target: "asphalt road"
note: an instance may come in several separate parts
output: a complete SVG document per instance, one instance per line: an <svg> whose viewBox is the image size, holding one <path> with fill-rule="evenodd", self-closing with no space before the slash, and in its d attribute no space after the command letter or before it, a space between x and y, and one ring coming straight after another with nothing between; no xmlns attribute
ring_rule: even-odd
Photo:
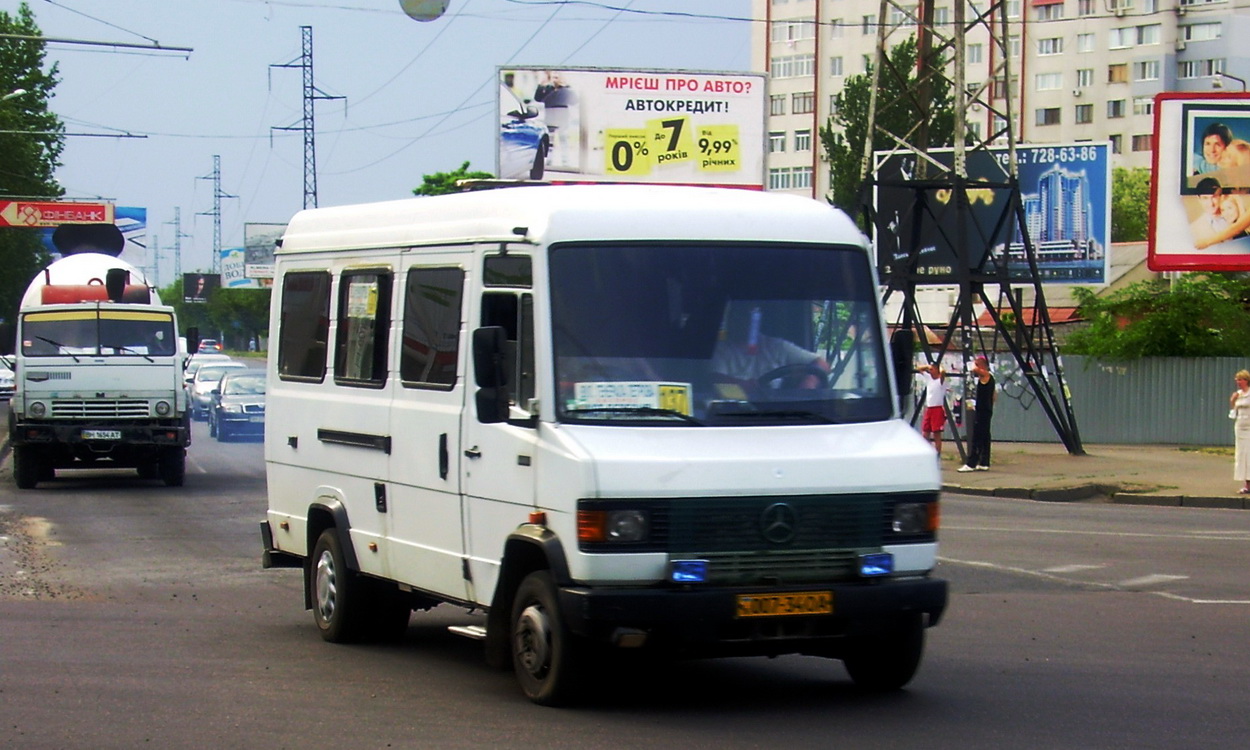
<svg viewBox="0 0 1250 750"><path fill-rule="evenodd" d="M476 621L474 616L449 607L415 615L402 645L336 647L321 641L302 603L298 571L260 569L258 521L263 517L265 484L261 443L217 444L198 423L185 487L174 490L121 473L82 476L18 493L5 466L0 481L0 746L26 748L321 747L780 748L1161 748L1241 746L1250 731L1246 694L1250 679L1250 592L1245 580L1250 512L1058 504L952 496L945 499L941 574L952 582L953 603L943 624L931 631L926 662L907 691L877 696L857 694L838 663L804 656L655 665L640 662L605 671L598 690L577 709L545 709L526 702L511 675L485 666L479 644L447 633L446 625Z"/></svg>

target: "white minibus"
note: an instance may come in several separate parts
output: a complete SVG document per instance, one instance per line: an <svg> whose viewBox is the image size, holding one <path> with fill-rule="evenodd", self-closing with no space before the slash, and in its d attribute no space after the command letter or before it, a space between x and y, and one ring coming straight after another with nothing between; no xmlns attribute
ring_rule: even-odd
<svg viewBox="0 0 1250 750"><path fill-rule="evenodd" d="M293 217L276 252L265 447L270 505L262 529L265 565L303 567L306 605L326 641L395 638L405 632L412 612L447 603L476 612L453 630L483 640L489 662L513 669L526 696L542 705L575 699L607 649L641 649L672 658L799 653L842 660L856 685L875 690L900 688L911 680L921 659L925 629L938 623L947 603L947 583L935 577L940 471L933 449L901 418L893 361L911 362L911 351L890 351L866 238L843 213L811 199L745 190L641 185L528 185L372 204L307 210Z"/></svg>

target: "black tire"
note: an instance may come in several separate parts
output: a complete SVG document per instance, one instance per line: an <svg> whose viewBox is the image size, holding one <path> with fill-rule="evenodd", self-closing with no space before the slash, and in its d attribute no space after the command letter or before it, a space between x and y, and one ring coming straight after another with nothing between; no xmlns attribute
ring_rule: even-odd
<svg viewBox="0 0 1250 750"><path fill-rule="evenodd" d="M356 573L348 569L336 529L331 528L322 532L313 549L308 585L310 590L314 620L323 639L333 643L351 643L360 640L364 631L365 599L364 583Z"/></svg>
<svg viewBox="0 0 1250 750"><path fill-rule="evenodd" d="M36 453L25 447L14 447L12 452L13 458L13 475L16 486L20 489L32 489L36 487L43 474L42 462Z"/></svg>
<svg viewBox="0 0 1250 750"><path fill-rule="evenodd" d="M209 437L218 437L219 428L218 424L218 420L214 418L213 412L210 412L208 418Z"/></svg>
<svg viewBox="0 0 1250 750"><path fill-rule="evenodd" d="M180 487L184 485L185 479L185 464L186 458L185 449L180 447L166 449L162 454L158 463L158 470L160 477L166 486L173 487Z"/></svg>
<svg viewBox="0 0 1250 750"><path fill-rule="evenodd" d="M159 464L155 462L151 462L139 465L137 468L138 476L142 479L156 479L160 477L160 471Z"/></svg>
<svg viewBox="0 0 1250 750"><path fill-rule="evenodd" d="M580 687L588 659L586 644L569 631L559 608L556 588L549 571L536 571L525 577L518 588L511 612L511 649L514 671L524 694L535 704L550 706L568 704Z"/></svg>
<svg viewBox="0 0 1250 750"><path fill-rule="evenodd" d="M923 656L924 632L921 616L917 614L903 617L892 627L883 628L879 633L855 639L843 656L844 666L858 688L866 691L881 692L897 690L903 687L914 677Z"/></svg>

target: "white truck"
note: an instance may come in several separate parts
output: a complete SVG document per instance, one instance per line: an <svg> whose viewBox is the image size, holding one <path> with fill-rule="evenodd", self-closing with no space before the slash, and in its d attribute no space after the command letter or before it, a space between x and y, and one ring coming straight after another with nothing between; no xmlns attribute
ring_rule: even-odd
<svg viewBox="0 0 1250 750"><path fill-rule="evenodd" d="M110 255L84 252L57 260L41 271L25 291L16 325L16 345L11 353L16 384L8 415L15 484L21 489L34 488L39 482L54 479L56 469L134 467L144 478L158 478L171 487L183 485L186 449L191 437L183 375L186 353L180 345L176 316L172 307L163 305L139 270ZM187 332L187 346L195 347L195 330Z"/></svg>
<svg viewBox="0 0 1250 750"><path fill-rule="evenodd" d="M818 202L790 196L709 187L529 186L301 212L290 222L276 255L265 447L269 501L262 527L265 566L303 567L305 603L324 639L335 643L403 634L412 611L447 602L487 614L456 625L454 632L483 639L490 662L513 667L524 693L537 704L557 704L577 697L582 679L607 679L594 658L605 649L643 649L676 656L808 654L842 660L857 685L892 690L909 682L921 661L925 629L938 623L947 603L947 584L935 577L940 471L933 449L900 416L892 361L910 362L913 353L888 347L867 240L844 214Z"/></svg>

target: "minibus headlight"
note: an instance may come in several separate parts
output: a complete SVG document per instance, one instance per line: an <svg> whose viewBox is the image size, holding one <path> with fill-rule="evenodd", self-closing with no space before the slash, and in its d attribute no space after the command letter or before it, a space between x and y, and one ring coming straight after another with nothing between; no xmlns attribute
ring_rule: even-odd
<svg viewBox="0 0 1250 750"><path fill-rule="evenodd" d="M906 535L916 535L934 533L938 527L938 504L935 500L928 502L903 502L895 504L892 522L892 531L897 534Z"/></svg>
<svg viewBox="0 0 1250 750"><path fill-rule="evenodd" d="M580 542L603 543L635 543L647 540L650 526L647 512L640 510L628 509L624 510L578 510L578 537Z"/></svg>
<svg viewBox="0 0 1250 750"><path fill-rule="evenodd" d="M43 418L47 412L47 406L42 402L36 401L31 403L29 410L31 416L37 418Z"/></svg>

